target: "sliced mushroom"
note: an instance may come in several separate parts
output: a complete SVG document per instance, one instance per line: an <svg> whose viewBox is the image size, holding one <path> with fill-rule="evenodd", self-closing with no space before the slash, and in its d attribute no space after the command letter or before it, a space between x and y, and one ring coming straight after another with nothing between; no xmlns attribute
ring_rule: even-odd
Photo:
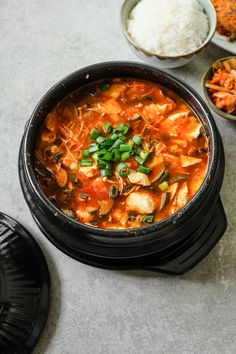
<svg viewBox="0 0 236 354"><path fill-rule="evenodd" d="M181 208L185 205L187 204L188 200L188 187L186 182L184 182L180 188L178 192L176 202L179 208Z"/></svg>
<svg viewBox="0 0 236 354"><path fill-rule="evenodd" d="M155 206L153 201L149 194L144 192L133 192L127 197L126 202L127 209L137 212L139 214L145 215L146 214L150 214L154 212Z"/></svg>
<svg viewBox="0 0 236 354"><path fill-rule="evenodd" d="M168 119L172 121L174 121L179 118L187 117L188 116L190 112L188 111L184 111L186 112L182 112L176 113L174 114L169 116Z"/></svg>
<svg viewBox="0 0 236 354"><path fill-rule="evenodd" d="M202 162L202 159L189 156L183 155L181 155L180 158L180 162L182 167L188 167L192 165L194 165L198 163Z"/></svg>
<svg viewBox="0 0 236 354"><path fill-rule="evenodd" d="M150 182L148 176L142 173L138 172L131 172L128 176L130 183L138 185L146 186L150 186Z"/></svg>
<svg viewBox="0 0 236 354"><path fill-rule="evenodd" d="M107 200L102 200L98 202L100 206L99 210L99 214L102 215L107 215L111 210L114 202L112 201L114 200L109 199Z"/></svg>
<svg viewBox="0 0 236 354"><path fill-rule="evenodd" d="M163 194L162 192L160 204L160 209L159 209L160 211L169 203L170 199L170 193L168 192L164 192Z"/></svg>
<svg viewBox="0 0 236 354"><path fill-rule="evenodd" d="M87 177L90 178L94 177L97 169L96 165L92 165L94 166L85 167L81 167L79 168L79 172L83 174Z"/></svg>
<svg viewBox="0 0 236 354"><path fill-rule="evenodd" d="M170 193L170 200L171 200L175 197L178 187L178 182L175 183L171 184L173 185L170 185L167 191L168 192Z"/></svg>

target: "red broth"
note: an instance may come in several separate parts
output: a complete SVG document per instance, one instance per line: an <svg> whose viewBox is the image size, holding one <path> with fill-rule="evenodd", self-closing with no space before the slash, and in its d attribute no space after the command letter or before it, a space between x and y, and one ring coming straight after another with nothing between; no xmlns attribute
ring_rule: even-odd
<svg viewBox="0 0 236 354"><path fill-rule="evenodd" d="M35 153L35 171L39 186L53 204L68 216L86 224L107 229L117 229L141 227L165 219L186 205L199 189L206 175L209 151L208 140L201 124L187 104L173 92L152 82L123 78L118 78L104 82L100 82L76 91L61 102L49 113L44 122L37 139Z"/></svg>

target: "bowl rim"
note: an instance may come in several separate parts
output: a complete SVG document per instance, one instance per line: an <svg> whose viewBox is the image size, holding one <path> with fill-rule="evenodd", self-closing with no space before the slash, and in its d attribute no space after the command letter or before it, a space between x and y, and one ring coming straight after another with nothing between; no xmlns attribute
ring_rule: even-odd
<svg viewBox="0 0 236 354"><path fill-rule="evenodd" d="M100 235L104 238L125 238L132 235L139 238L151 233L159 230L169 225L174 224L183 219L187 212L193 209L194 205L201 200L212 181L214 175L217 168L219 152L218 136L216 133L218 130L209 108L201 97L191 86L181 79L170 74L155 67L137 62L119 61L111 61L107 62L102 62L88 66L82 68L73 72L60 80L45 93L36 106L32 113L25 130L23 142L23 161L27 179L33 191L46 208L64 224L68 224L76 228L92 234ZM31 134L31 130L35 128L33 122L35 121L42 110L42 108L54 95L62 86L66 88L66 84L79 75L89 76L95 69L108 69L112 67L117 68L129 68L130 66L139 69L141 68L154 74L163 75L166 79L170 80L191 96L199 106L206 119L209 130L209 134L211 143L211 154L209 154L209 158L207 172L204 180L201 186L197 192L188 202L185 206L167 218L159 222L148 225L143 227L127 229L108 229L95 227L73 219L67 216L50 201L40 188L37 182L33 165L31 161L33 158L29 152L32 147ZM64 97L70 93L67 92Z"/></svg>
<svg viewBox="0 0 236 354"><path fill-rule="evenodd" d="M209 44L209 43L213 37L216 31L217 23L217 17L215 9L213 5L210 0L206 0L208 3L213 15L213 22L214 20L212 27L209 23L209 30L207 35L205 39L201 45L196 49L194 51L179 55L172 56L170 55L161 55L151 51L149 51L141 47L132 39L123 23L123 13L126 3L131 0L123 0L123 2L120 9L120 26L123 34L128 42L128 43L132 44L135 49L144 53L146 56L151 57L155 57L162 60L167 59L172 59L187 58L193 56L193 55L198 53L203 50L205 46ZM137 0L138 3L142 0ZM205 8L202 4L202 6L205 11ZM132 7L131 12L133 9Z"/></svg>
<svg viewBox="0 0 236 354"><path fill-rule="evenodd" d="M225 61L225 60L229 59L236 58L236 55L232 56L228 56L223 58L221 58L213 62L212 63L204 72L202 76L201 84L203 93L205 98L206 98L207 102L212 110L220 116L225 119L233 121L236 121L236 115L232 115L228 113L223 111L216 107L211 98L209 95L208 90L205 86L206 81L208 78L208 76L212 70L212 66L217 62Z"/></svg>

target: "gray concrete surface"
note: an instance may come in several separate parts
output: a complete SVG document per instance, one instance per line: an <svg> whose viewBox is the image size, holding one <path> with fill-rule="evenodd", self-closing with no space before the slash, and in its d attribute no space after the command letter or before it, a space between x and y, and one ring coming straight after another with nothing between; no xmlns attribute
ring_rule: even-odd
<svg viewBox="0 0 236 354"><path fill-rule="evenodd" d="M0 210L13 216L23 223L35 237L45 253L50 269L52 280L52 298L51 309L47 325L34 353L57 354L61 353L72 354L143 354L157 353L162 354L236 354L236 306L235 302L236 286L236 243L235 239L236 219L236 145L235 141L236 123L225 121L215 116L216 121L222 135L226 154L226 173L222 192L222 196L229 223L227 232L222 240L204 261L188 274L180 277L174 277L140 271L112 271L97 269L81 264L64 255L45 239L34 223L21 193L17 170L18 150L25 123L39 99L56 81L75 70L92 63L109 60L136 60L122 37L119 25L119 11L120 1L89 0L0 0L0 194ZM184 79L200 93L200 79L204 70L213 60L230 54L212 45L193 63L181 69L172 70L172 73Z"/></svg>

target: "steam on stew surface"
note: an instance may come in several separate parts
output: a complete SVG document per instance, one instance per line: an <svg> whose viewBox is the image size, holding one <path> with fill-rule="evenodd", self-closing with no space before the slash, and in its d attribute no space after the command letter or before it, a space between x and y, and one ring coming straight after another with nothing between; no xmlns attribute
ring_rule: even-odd
<svg viewBox="0 0 236 354"><path fill-rule="evenodd" d="M199 189L205 177L208 163L208 139L199 121L187 105L173 92L151 82L119 78L104 82L100 82L76 91L56 106L47 116L37 139L35 154L35 170L39 185L49 199L53 203L68 216L89 225L109 229L135 228L157 222L173 214L185 205Z"/></svg>

